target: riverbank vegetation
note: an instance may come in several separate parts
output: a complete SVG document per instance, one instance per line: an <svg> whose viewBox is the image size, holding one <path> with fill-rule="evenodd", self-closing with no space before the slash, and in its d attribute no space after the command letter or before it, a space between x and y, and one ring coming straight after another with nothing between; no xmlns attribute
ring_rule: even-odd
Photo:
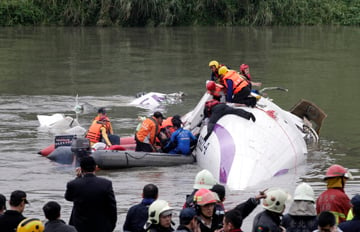
<svg viewBox="0 0 360 232"><path fill-rule="evenodd" d="M69 26L122 26L126 27L161 26L190 26L195 25L206 26L231 26L244 25L248 26L289 25L360 25L360 0L191 0L72 0L0 0L0 25L4 26L25 25L46 25Z"/></svg>

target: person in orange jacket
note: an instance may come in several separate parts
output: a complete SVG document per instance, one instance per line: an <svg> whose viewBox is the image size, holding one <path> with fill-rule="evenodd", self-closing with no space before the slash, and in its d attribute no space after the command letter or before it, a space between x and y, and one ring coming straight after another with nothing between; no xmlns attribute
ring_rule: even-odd
<svg viewBox="0 0 360 232"><path fill-rule="evenodd" d="M109 132L110 133L107 126L108 118L104 116L103 116L98 120L93 122L90 127L85 137L89 139L90 140L90 144L92 147L95 143L102 142L106 143L106 145L110 147L112 144L108 136Z"/></svg>
<svg viewBox="0 0 360 232"><path fill-rule="evenodd" d="M157 136L159 136L160 131L162 123L164 117L161 112L155 112L152 117L146 118L142 123L140 128L136 133L135 135L136 145L135 151L154 152L158 151L158 150L155 146Z"/></svg>
<svg viewBox="0 0 360 232"><path fill-rule="evenodd" d="M248 106L254 107L256 105L256 101L257 101L255 97L249 96L251 91L251 89L248 82L245 77L242 76L237 72L233 70L229 70L227 67L223 66L223 67L219 68L220 82L226 89L226 102L230 102L244 104Z"/></svg>
<svg viewBox="0 0 360 232"><path fill-rule="evenodd" d="M113 128L109 118L107 115L106 109L103 107L102 107L98 109L98 113L96 117L93 120L92 124L96 123L98 123L96 122L100 120L100 118L105 117L106 119L106 126L109 134L113 134Z"/></svg>

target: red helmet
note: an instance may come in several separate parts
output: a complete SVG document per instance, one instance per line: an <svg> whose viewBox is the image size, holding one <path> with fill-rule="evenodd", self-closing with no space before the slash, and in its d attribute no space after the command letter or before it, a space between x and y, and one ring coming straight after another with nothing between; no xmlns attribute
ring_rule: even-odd
<svg viewBox="0 0 360 232"><path fill-rule="evenodd" d="M241 64L240 67L240 72L243 73L245 72L245 69L249 68L249 65L245 64Z"/></svg>
<svg viewBox="0 0 360 232"><path fill-rule="evenodd" d="M334 165L333 165L328 168L324 179L335 177L342 177L349 178L349 174L347 170L343 166L336 164Z"/></svg>
<svg viewBox="0 0 360 232"><path fill-rule="evenodd" d="M204 205L213 203L217 203L219 200L217 194L208 189L202 188L197 191L194 196L194 201L196 205L204 206Z"/></svg>
<svg viewBox="0 0 360 232"><path fill-rule="evenodd" d="M215 91L216 87L216 83L213 81L209 81L206 83L206 87L208 91Z"/></svg>

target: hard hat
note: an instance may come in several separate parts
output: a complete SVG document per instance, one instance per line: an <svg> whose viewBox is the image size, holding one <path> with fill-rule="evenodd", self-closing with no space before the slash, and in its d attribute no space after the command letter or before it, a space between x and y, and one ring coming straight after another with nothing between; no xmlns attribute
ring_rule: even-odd
<svg viewBox="0 0 360 232"><path fill-rule="evenodd" d="M148 219L147 223L152 224L159 224L160 220L160 215L162 214L164 215L168 215L172 213L173 208L170 207L167 201L163 200L155 200L150 206L148 210Z"/></svg>
<svg viewBox="0 0 360 232"><path fill-rule="evenodd" d="M227 73L228 72L228 68L225 66L223 66L219 68L218 73L219 75L223 75Z"/></svg>
<svg viewBox="0 0 360 232"><path fill-rule="evenodd" d="M208 189L202 188L203 189L199 189L194 195L194 201L196 205L204 206L204 205L208 204L215 203L219 202L219 199L217 194Z"/></svg>
<svg viewBox="0 0 360 232"><path fill-rule="evenodd" d="M195 189L200 189L202 188L211 189L213 185L217 184L216 180L215 179L211 173L208 170L204 169L202 171L198 172L195 178L195 181L193 187Z"/></svg>
<svg viewBox="0 0 360 232"><path fill-rule="evenodd" d="M349 178L350 176L350 174L347 169L346 169L342 166L337 164L333 164L335 165L332 165L328 168L325 176L324 179L325 181L328 178L338 177L342 177Z"/></svg>
<svg viewBox="0 0 360 232"><path fill-rule="evenodd" d="M240 70L242 73L246 70L245 69L249 68L249 65L245 64L241 64L240 66Z"/></svg>
<svg viewBox="0 0 360 232"><path fill-rule="evenodd" d="M219 63L217 61L213 60L209 62L209 67L214 66L217 68L219 67Z"/></svg>
<svg viewBox="0 0 360 232"><path fill-rule="evenodd" d="M209 91L215 91L216 87L216 83L213 81L208 81L206 84L206 89Z"/></svg>
<svg viewBox="0 0 360 232"><path fill-rule="evenodd" d="M279 188L273 188L266 191L266 197L264 200L263 198L262 207L270 211L278 213L282 213L284 211L285 207L285 203L288 198L289 198L289 194L287 193L283 190Z"/></svg>
<svg viewBox="0 0 360 232"><path fill-rule="evenodd" d="M43 232L44 230L44 226L42 222L39 219L35 218L27 218L23 220L22 220L19 224L16 231L19 232Z"/></svg>
<svg viewBox="0 0 360 232"><path fill-rule="evenodd" d="M313 189L312 188L309 184L305 183L301 183L296 187L294 195L294 200L302 200L315 202L315 198Z"/></svg>

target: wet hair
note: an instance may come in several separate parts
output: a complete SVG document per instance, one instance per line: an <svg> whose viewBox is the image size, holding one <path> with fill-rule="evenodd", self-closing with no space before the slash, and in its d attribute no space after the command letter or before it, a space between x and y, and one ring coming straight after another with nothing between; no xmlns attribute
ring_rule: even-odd
<svg viewBox="0 0 360 232"><path fill-rule="evenodd" d="M145 198L156 199L158 196L158 187L156 185L152 184L148 184L144 186L143 191L143 198Z"/></svg>
<svg viewBox="0 0 360 232"><path fill-rule="evenodd" d="M103 107L102 107L98 109L98 114L102 113L100 114L106 114L106 109Z"/></svg>
<svg viewBox="0 0 360 232"><path fill-rule="evenodd" d="M210 190L218 194L219 199L222 201L224 201L225 197L225 187L223 185L219 184L215 184Z"/></svg>
<svg viewBox="0 0 360 232"><path fill-rule="evenodd" d="M96 163L93 157L91 156L85 156L81 158L80 162L80 166L83 171L87 172L91 172L95 171L96 165Z"/></svg>
<svg viewBox="0 0 360 232"><path fill-rule="evenodd" d="M53 201L48 201L43 207L43 211L46 218L50 221L58 219L60 216L61 207L57 202Z"/></svg>
<svg viewBox="0 0 360 232"><path fill-rule="evenodd" d="M334 226L336 223L336 219L334 214L329 211L322 211L318 216L318 225L321 227L330 226Z"/></svg>
<svg viewBox="0 0 360 232"><path fill-rule="evenodd" d="M224 221L227 223L231 223L235 228L236 229L240 229L242 225L243 219L240 211L235 209L233 209L228 211L227 211L224 216Z"/></svg>

